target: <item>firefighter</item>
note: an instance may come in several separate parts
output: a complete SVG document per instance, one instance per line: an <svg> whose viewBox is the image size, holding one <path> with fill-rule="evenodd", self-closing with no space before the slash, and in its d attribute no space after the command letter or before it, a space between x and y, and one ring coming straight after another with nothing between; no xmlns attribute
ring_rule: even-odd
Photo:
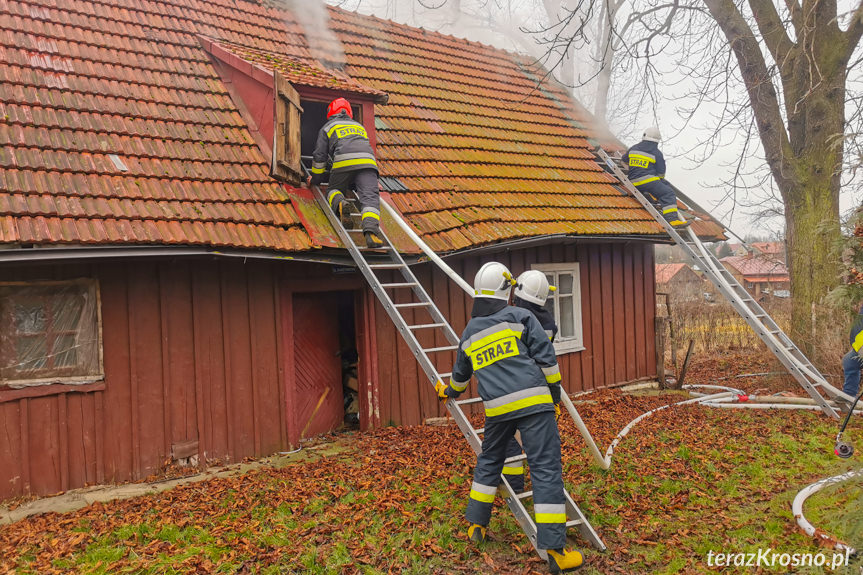
<svg viewBox="0 0 863 575"><path fill-rule="evenodd" d="M843 392L852 398L856 397L859 391L861 376L861 365L863 365L863 307L862 305L850 329L849 340L851 348L842 359L842 364L844 379ZM853 399L849 401L843 398L839 397L835 399L841 411L847 413L852 407Z"/></svg>
<svg viewBox="0 0 863 575"><path fill-rule="evenodd" d="M628 166L628 180L646 197L656 205L666 221L675 228L684 228L690 225L678 212L676 196L674 190L664 179L666 167L664 157L658 147L661 137L658 127L649 127L645 131L641 142L629 148L622 158L624 165Z"/></svg>
<svg viewBox="0 0 863 575"><path fill-rule="evenodd" d="M456 360L449 383L438 382L435 389L442 401L458 396L467 389L472 374L476 375L486 417L482 453L478 456L465 516L470 524L467 535L474 542L485 542L494 499L504 464L507 446L516 431L520 431L531 472L538 548L547 550L551 573L574 570L583 564L583 556L578 550L566 550L566 517L564 487L562 477L560 441L556 424L559 407L561 378L553 347L538 321L526 310L508 305L511 281L507 268L500 263L490 262L482 266L476 275L474 284L475 294L471 318L460 339Z"/></svg>
<svg viewBox="0 0 863 575"><path fill-rule="evenodd" d="M528 310L538 321L551 342L553 342L558 330L554 317L544 306L550 292L556 290L555 286L549 285L548 280L543 272L536 270L528 270L517 277L514 293L514 306ZM524 491L524 470L523 461L509 463L503 467L503 472L516 494ZM522 454L521 444L513 437L507 446L506 457L509 458Z"/></svg>
<svg viewBox="0 0 863 575"><path fill-rule="evenodd" d="M312 173L308 182L309 186L319 184L327 170L327 163L331 162L327 199L334 212L338 214L343 225L347 228L352 224L343 195L353 187L362 207L361 217L363 233L368 247L375 248L383 245L380 229L378 171L374 154L363 125L353 119L351 106L345 98L338 98L329 104L327 112L328 122L320 129L313 156Z"/></svg>

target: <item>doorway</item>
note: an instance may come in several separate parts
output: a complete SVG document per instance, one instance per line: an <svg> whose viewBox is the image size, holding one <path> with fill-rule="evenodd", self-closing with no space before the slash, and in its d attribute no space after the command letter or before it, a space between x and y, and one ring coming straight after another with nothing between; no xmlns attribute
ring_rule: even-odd
<svg viewBox="0 0 863 575"><path fill-rule="evenodd" d="M360 421L360 403L358 369L359 358L356 331L355 291L335 291L311 293L294 293L293 298L294 396L293 415L299 440L344 428L358 428Z"/></svg>

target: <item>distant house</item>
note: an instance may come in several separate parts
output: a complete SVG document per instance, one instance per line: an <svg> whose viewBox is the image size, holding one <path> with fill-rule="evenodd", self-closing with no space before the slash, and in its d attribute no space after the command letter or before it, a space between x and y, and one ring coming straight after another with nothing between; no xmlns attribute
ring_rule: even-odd
<svg viewBox="0 0 863 575"><path fill-rule="evenodd" d="M786 261L786 252L784 242L754 242L748 245L754 250L753 255L762 256L785 263Z"/></svg>
<svg viewBox="0 0 863 575"><path fill-rule="evenodd" d="M657 291L671 294L675 300L688 300L701 299L703 290L706 284L706 280L694 271L688 264L682 263L655 264L655 272Z"/></svg>
<svg viewBox="0 0 863 575"><path fill-rule="evenodd" d="M621 148L561 86L546 81L532 60L491 47L329 7L330 27L338 40L329 54L314 55L294 15L265 0L195 0L68 2L8 0L1 77L0 192L0 498L146 477L168 462L197 465L269 454L342 424L344 358L356 358L361 428L418 423L443 413L434 391L308 191L297 186L302 179L300 156L309 155L329 101L346 95L376 148L384 195L423 239L469 281L486 260L500 260L515 273L542 269L559 288L551 300L561 330L555 343L567 390L591 389L655 375L653 243L669 241L656 221L594 159L595 143ZM471 299L429 263L417 263L417 251L394 234L390 235L457 332L469 319ZM701 220L692 226L701 234L721 235L721 227ZM440 354L441 367L454 359L448 349Z"/></svg>
<svg viewBox="0 0 863 575"><path fill-rule="evenodd" d="M748 255L746 256L729 256L720 260L725 266L746 289L757 298L765 294L774 294L778 291L787 291L790 287L790 278L787 268L783 262L772 257Z"/></svg>

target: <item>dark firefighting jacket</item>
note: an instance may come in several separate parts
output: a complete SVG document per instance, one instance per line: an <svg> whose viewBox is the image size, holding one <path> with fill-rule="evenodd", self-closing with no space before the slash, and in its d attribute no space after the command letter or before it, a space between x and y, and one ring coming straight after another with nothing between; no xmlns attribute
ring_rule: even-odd
<svg viewBox="0 0 863 575"><path fill-rule="evenodd" d="M863 352L863 307L861 307L850 331L850 343L855 352L863 356L862 350Z"/></svg>
<svg viewBox="0 0 863 575"><path fill-rule="evenodd" d="M327 170L327 165L331 162L331 173L337 173L370 168L377 170L377 166L374 154L365 129L360 123L350 118L344 111L331 117L319 132L315 149L313 153L312 180L313 185L318 184Z"/></svg>
<svg viewBox="0 0 863 575"><path fill-rule="evenodd" d="M665 175L666 166L663 154L658 147L658 143L650 141L643 140L629 149L622 157L623 164L628 166L628 178L632 184L636 186L663 179Z"/></svg>
<svg viewBox="0 0 863 575"><path fill-rule="evenodd" d="M504 421L554 409L553 405L560 400L560 385L561 377L553 346L537 319L527 310L505 305L486 315L474 315L462 334L447 394L456 397L467 388L472 374L477 377L479 394L483 401L487 420Z"/></svg>
<svg viewBox="0 0 863 575"><path fill-rule="evenodd" d="M553 316L545 307L529 301L524 300L518 297L514 297L514 306L530 311L540 323L547 336L553 342L558 331L558 327Z"/></svg>

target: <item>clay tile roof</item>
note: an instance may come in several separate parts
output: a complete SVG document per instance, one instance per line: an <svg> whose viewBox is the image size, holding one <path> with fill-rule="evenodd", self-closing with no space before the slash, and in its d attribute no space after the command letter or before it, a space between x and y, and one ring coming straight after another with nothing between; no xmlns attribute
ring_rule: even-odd
<svg viewBox="0 0 863 575"><path fill-rule="evenodd" d="M503 240L548 234L599 235L661 235L661 228L636 202L615 187L615 179L603 171L594 159L588 139L598 134L589 124L590 116L561 87L548 82L536 88L542 74L517 55L491 47L378 19L330 8L331 27L343 42L349 76L389 94L389 104L376 108L377 153L384 187L392 193L393 201L435 250L447 251Z"/></svg>
<svg viewBox="0 0 863 575"><path fill-rule="evenodd" d="M317 60L297 49L293 54L275 52L262 49L256 49L225 41L212 40L214 44L246 61L260 66L269 71L275 70L282 74L290 83L295 85L325 88L331 90L336 90L350 94L361 94L373 96L378 103L387 103L387 93L364 85L339 70L324 66ZM205 45L205 49L211 50Z"/></svg>
<svg viewBox="0 0 863 575"><path fill-rule="evenodd" d="M551 234L662 237L661 227L594 162L589 139L614 140L591 125L590 115L559 86L550 82L536 85L543 74L522 57L491 47L329 7L330 25L345 51L345 72L326 70L309 50L306 33L288 11L251 0L171 0L135 2L128 0L4 0L0 6L0 119L0 242L23 244L163 244L223 246L300 252L314 247L288 192L268 176L268 165L200 40L203 36L248 62L285 73L298 84L390 97L388 105L376 106L376 133L383 188L392 193L393 201L436 250L449 251L510 239Z"/></svg>
<svg viewBox="0 0 863 575"><path fill-rule="evenodd" d="M268 17L266 8L243 2L238 10L232 2L176 0L166 2L5 0L0 19L0 98L3 120L0 124L0 242L20 244L161 244L223 246L284 251L306 250L312 246L285 192L268 174L268 165L193 32L209 33L263 50L278 50L293 38L282 19ZM270 27L270 36L279 36L281 41L257 39L256 26Z"/></svg>
<svg viewBox="0 0 863 575"><path fill-rule="evenodd" d="M658 284L668 283L678 272L687 265L684 263L667 263L663 264L655 264L655 282Z"/></svg>
<svg viewBox="0 0 863 575"><path fill-rule="evenodd" d="M746 278L750 276L767 277L772 277L774 281L787 281L789 277L787 267L780 261L774 258L762 256L728 256L720 260L726 267L730 267L736 270Z"/></svg>

